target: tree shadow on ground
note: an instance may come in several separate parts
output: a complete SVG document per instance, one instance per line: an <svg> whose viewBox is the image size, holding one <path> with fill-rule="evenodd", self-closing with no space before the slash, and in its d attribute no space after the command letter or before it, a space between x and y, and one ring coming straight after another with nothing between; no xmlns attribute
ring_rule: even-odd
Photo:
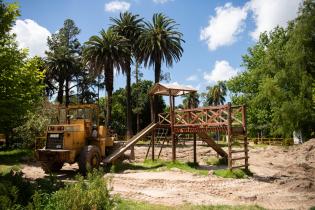
<svg viewBox="0 0 315 210"><path fill-rule="evenodd" d="M24 149L14 149L16 150L12 150L2 151L0 153L0 163L4 165L13 165L18 164L22 162L26 162L34 159L33 156L33 152L32 150Z"/></svg>

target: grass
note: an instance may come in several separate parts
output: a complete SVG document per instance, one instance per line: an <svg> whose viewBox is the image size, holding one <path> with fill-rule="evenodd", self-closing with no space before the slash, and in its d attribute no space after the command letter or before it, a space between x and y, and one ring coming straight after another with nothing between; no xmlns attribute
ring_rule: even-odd
<svg viewBox="0 0 315 210"><path fill-rule="evenodd" d="M216 205L212 206L202 205L194 205L188 204L172 207L159 204L152 204L144 202L140 202L129 200L121 200L118 205L116 209L125 210L149 210L147 209L154 210L236 210L240 209L245 210L262 210L264 209L256 205L249 206L245 205L230 206L226 205Z"/></svg>
<svg viewBox="0 0 315 210"><path fill-rule="evenodd" d="M170 161L156 160L154 161L150 160L146 160L142 163L119 163L115 165L112 166L111 171L112 172L118 173L127 170L141 170L154 171L169 170L175 168L188 172L201 175L208 175L208 171L206 170L198 169L198 165L196 165L193 163L189 162L185 163L177 161L174 162Z"/></svg>
<svg viewBox="0 0 315 210"><path fill-rule="evenodd" d="M29 158L33 156L33 152L32 150L22 149L13 149L15 150L1 151L0 152L0 173L6 174L7 173L12 170L19 170L20 168L20 163L25 161L25 158Z"/></svg>
<svg viewBox="0 0 315 210"><path fill-rule="evenodd" d="M164 166L158 163L147 164L133 163L117 163L111 167L110 172L117 173L124 172L122 171L129 170L144 170L153 171L158 168Z"/></svg>
<svg viewBox="0 0 315 210"><path fill-rule="evenodd" d="M0 165L0 174L6 174L10 172L11 170L15 171L19 171L20 169L20 165L15 165L11 166L5 165Z"/></svg>
<svg viewBox="0 0 315 210"><path fill-rule="evenodd" d="M26 157L30 157L33 155L33 151L28 149L13 149L15 150L1 151L0 152L0 161L2 164L11 165L17 164L24 161L22 160Z"/></svg>
<svg viewBox="0 0 315 210"><path fill-rule="evenodd" d="M213 170L213 174L220 177L226 178L230 178L241 179L249 177L247 176L252 176L252 174L249 170L247 171L243 169L237 169L233 170L225 169L219 169L214 171Z"/></svg>

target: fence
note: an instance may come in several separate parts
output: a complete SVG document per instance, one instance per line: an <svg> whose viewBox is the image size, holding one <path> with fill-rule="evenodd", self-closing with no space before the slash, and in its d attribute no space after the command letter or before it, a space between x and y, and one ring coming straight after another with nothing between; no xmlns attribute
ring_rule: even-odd
<svg viewBox="0 0 315 210"><path fill-rule="evenodd" d="M276 145L292 145L293 143L293 139L291 138L248 138L250 142L251 141L254 142L255 144L259 144Z"/></svg>

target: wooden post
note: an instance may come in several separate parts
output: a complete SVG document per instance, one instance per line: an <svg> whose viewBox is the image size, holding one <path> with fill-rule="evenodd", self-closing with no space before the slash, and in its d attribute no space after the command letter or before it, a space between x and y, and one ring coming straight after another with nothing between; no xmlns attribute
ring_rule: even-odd
<svg viewBox="0 0 315 210"><path fill-rule="evenodd" d="M151 116L151 122L156 122L155 119L155 112L154 107L155 109L154 102L154 95L151 95L150 98L150 102Z"/></svg>
<svg viewBox="0 0 315 210"><path fill-rule="evenodd" d="M171 90L169 90L169 95L170 111L171 128L172 145L172 161L175 162L176 160L176 145L175 140L174 123L175 123L174 120L175 119L174 116L174 98L171 94Z"/></svg>
<svg viewBox="0 0 315 210"><path fill-rule="evenodd" d="M231 103L229 101L228 106L228 110L227 123L228 139L228 167L231 171L232 167L232 124L231 111L232 111L231 107Z"/></svg>
<svg viewBox="0 0 315 210"><path fill-rule="evenodd" d="M152 132L152 161L154 161L155 157L155 128Z"/></svg>
<svg viewBox="0 0 315 210"><path fill-rule="evenodd" d="M196 166L197 162L196 147L196 133L194 133L193 136L193 154L194 158L193 156L194 160L194 163Z"/></svg>
<svg viewBox="0 0 315 210"><path fill-rule="evenodd" d="M244 105L242 105L242 120L243 126L244 138L244 142L245 158L245 170L248 170L248 148L247 133L246 118L246 106Z"/></svg>

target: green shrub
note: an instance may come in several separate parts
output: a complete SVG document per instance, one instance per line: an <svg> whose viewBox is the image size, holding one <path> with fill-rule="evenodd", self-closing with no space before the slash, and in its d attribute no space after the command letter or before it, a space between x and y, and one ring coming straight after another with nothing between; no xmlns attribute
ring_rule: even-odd
<svg viewBox="0 0 315 210"><path fill-rule="evenodd" d="M0 209L18 209L23 207L21 206L26 206L31 199L32 196L34 192L32 184L26 180L22 177L22 172L11 171L10 173L4 174L0 174Z"/></svg>
<svg viewBox="0 0 315 210"><path fill-rule="evenodd" d="M238 179L247 178L247 177L252 175L252 174L249 170L239 169L232 170L226 169L217 169L219 170L214 170L213 173L214 175L219 176L225 178L234 178Z"/></svg>
<svg viewBox="0 0 315 210"><path fill-rule="evenodd" d="M206 161L207 164L210 165L218 165L216 166L222 165L226 165L227 163L227 162L226 158L225 158L209 157Z"/></svg>
<svg viewBox="0 0 315 210"><path fill-rule="evenodd" d="M54 107L50 104L47 102L43 101L43 102L39 104L33 112L27 112L26 116L25 117L25 123L13 129L13 141L11 147L28 148L33 148L35 144L35 137L39 137L44 135L47 128L48 124L55 123L54 121L56 118L57 112L56 107Z"/></svg>
<svg viewBox="0 0 315 210"><path fill-rule="evenodd" d="M37 202L35 206L36 208L43 207L42 203L47 203L44 209L57 209L61 210L76 209L78 210L83 209L113 209L116 205L117 202L115 196L113 199L110 195L110 190L108 187L107 180L103 178L102 173L95 171L92 173L88 174L86 181L81 175L77 177L76 183L69 184L64 188L59 190L52 194L48 201L44 199L40 202L35 199L41 200L37 197L33 200Z"/></svg>
<svg viewBox="0 0 315 210"><path fill-rule="evenodd" d="M59 180L58 180L56 176L52 174L50 174L48 178L38 179L36 181L36 186L35 186L38 193L43 193L50 194L61 189L65 187L65 183Z"/></svg>

